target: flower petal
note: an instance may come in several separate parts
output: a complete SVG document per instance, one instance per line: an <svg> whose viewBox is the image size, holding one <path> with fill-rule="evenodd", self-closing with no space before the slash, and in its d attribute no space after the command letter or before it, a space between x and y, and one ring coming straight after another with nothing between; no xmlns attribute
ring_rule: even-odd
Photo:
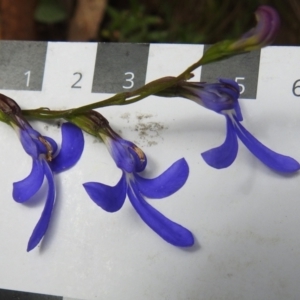
<svg viewBox="0 0 300 300"><path fill-rule="evenodd" d="M47 230L51 217L55 200L56 193L55 188L53 176L52 172L49 166L46 161L43 161L44 170L46 177L48 181L48 193L44 209L40 218L36 226L35 227L31 236L28 243L27 249L28 253L30 251L37 246L40 241L44 236Z"/></svg>
<svg viewBox="0 0 300 300"><path fill-rule="evenodd" d="M35 144L37 148L39 156L42 154L46 155L50 153L53 154L57 151L57 145L55 141L52 138L40 135L36 136L32 136L32 140ZM47 145L48 144L50 145Z"/></svg>
<svg viewBox="0 0 300 300"><path fill-rule="evenodd" d="M138 172L142 172L145 168L147 164L147 158L144 152L138 147L132 143L132 146L127 148L132 157L134 161L134 163L135 169L132 171Z"/></svg>
<svg viewBox="0 0 300 300"><path fill-rule="evenodd" d="M234 161L237 155L238 149L238 143L236 134L231 119L227 116L226 115L227 129L227 133L226 138L224 142L221 146L211 149L201 154L206 163L211 166L217 169L220 169L225 168L231 165Z"/></svg>
<svg viewBox="0 0 300 300"><path fill-rule="evenodd" d="M114 139L110 137L105 136L103 139L107 147L107 148L115 162L118 168L129 173L134 172L135 170L135 162L132 158L131 154L129 153L128 149L131 145L132 144L128 141L124 140L120 138L116 139Z"/></svg>
<svg viewBox="0 0 300 300"><path fill-rule="evenodd" d="M33 140L31 135L27 132L27 130L22 129L18 129L19 131L18 135L20 136L20 140L23 147L27 154L28 154L33 157L33 158L38 159L39 153L38 148L36 144Z"/></svg>
<svg viewBox="0 0 300 300"><path fill-rule="evenodd" d="M243 117L240 106L238 101L237 101L234 106L234 112L235 116L238 121L243 121Z"/></svg>
<svg viewBox="0 0 300 300"><path fill-rule="evenodd" d="M276 171L281 172L289 173L298 171L300 168L300 164L294 159L288 156L282 155L275 152L265 146L260 142L249 132L239 123L237 121L235 128L237 134L240 139L251 152L262 162L270 168Z"/></svg>
<svg viewBox="0 0 300 300"><path fill-rule="evenodd" d="M162 214L147 203L143 198L139 192L137 187L133 181L128 188L128 195L131 202L136 211L147 225L166 241L171 244L175 246L184 247L188 247L194 245L194 239L192 233L188 230L182 226L170 220Z"/></svg>
<svg viewBox="0 0 300 300"><path fill-rule="evenodd" d="M126 197L127 187L126 177L124 173L123 174L117 185L113 187L102 184L101 183L93 182L84 183L83 185L86 191L92 200L99 206L103 209L108 212L116 212L121 208L124 203Z"/></svg>
<svg viewBox="0 0 300 300"><path fill-rule="evenodd" d="M38 159L33 159L32 164L32 169L30 174L24 179L20 181L13 183L13 197L16 202L22 203L30 199L40 188L43 182L44 178L44 169L42 161Z"/></svg>
<svg viewBox="0 0 300 300"><path fill-rule="evenodd" d="M58 146L57 148L57 144L52 138L45 136L43 136L51 146L53 151L53 154L55 154L57 150Z"/></svg>
<svg viewBox="0 0 300 300"><path fill-rule="evenodd" d="M139 191L145 196L151 198L157 198L155 199L163 198L169 196L174 193L182 187L185 183L188 177L189 173L189 168L186 160L183 158L174 163L163 173L159 176L155 178L151 179L147 179L142 177L137 174L134 175L136 180L136 184Z"/></svg>
<svg viewBox="0 0 300 300"><path fill-rule="evenodd" d="M62 126L62 143L60 151L58 154L49 164L53 172L61 172L73 166L80 158L83 151L84 145L84 140L82 131L76 126L71 123L64 123Z"/></svg>
<svg viewBox="0 0 300 300"><path fill-rule="evenodd" d="M147 162L146 156L142 150L133 143L129 141L122 139L121 137L114 133L113 138L108 136L102 135L102 138L106 145L108 149L118 168L129 173L136 172L140 172L144 170L146 166Z"/></svg>

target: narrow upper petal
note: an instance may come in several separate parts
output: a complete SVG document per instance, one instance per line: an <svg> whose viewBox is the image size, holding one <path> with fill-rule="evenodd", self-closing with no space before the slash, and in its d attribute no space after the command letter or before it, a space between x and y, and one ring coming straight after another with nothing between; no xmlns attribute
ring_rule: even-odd
<svg viewBox="0 0 300 300"><path fill-rule="evenodd" d="M138 147L134 144L132 142L132 146L128 147L128 150L132 157L134 161L134 168L135 166L134 172L142 172L145 168L147 164L147 158L144 152Z"/></svg>
<svg viewBox="0 0 300 300"><path fill-rule="evenodd" d="M57 148L57 144L52 138L45 136L43 136L45 139L51 146L53 153L54 154L56 153L58 146Z"/></svg>
<svg viewBox="0 0 300 300"><path fill-rule="evenodd" d="M22 129L18 129L19 131L20 140L23 147L27 154L28 154L33 157L33 158L38 159L39 154L39 150L31 135L29 134L27 130Z"/></svg>
<svg viewBox="0 0 300 300"><path fill-rule="evenodd" d="M231 119L227 116L226 115L227 131L226 138L224 142L221 146L214 148L211 149L201 154L206 163L211 166L215 168L220 169L225 168L231 165L234 161L237 155L238 149L238 143L236 134Z"/></svg>
<svg viewBox="0 0 300 300"><path fill-rule="evenodd" d="M182 226L170 220L147 203L143 198L139 192L137 187L133 181L128 188L128 195L131 202L136 211L147 225L166 241L175 246L184 247L188 247L194 245L194 239L192 233L188 230Z"/></svg>
<svg viewBox="0 0 300 300"><path fill-rule="evenodd" d="M237 101L234 106L234 110L236 118L238 121L243 121L243 117L240 106L238 101Z"/></svg>
<svg viewBox="0 0 300 300"><path fill-rule="evenodd" d="M142 177L137 174L134 175L136 180L136 184L139 191L145 196L151 198L158 198L156 199L163 198L169 196L174 193L182 187L185 183L188 177L189 173L189 168L186 160L183 158L173 164L163 173L159 176L155 178L151 179L147 179Z"/></svg>
<svg viewBox="0 0 300 300"><path fill-rule="evenodd" d="M84 183L83 185L86 191L92 200L99 206L103 209L108 212L116 212L121 208L124 203L126 196L127 188L126 177L124 173L121 178L117 185L113 187L102 184L101 183L93 182Z"/></svg>
<svg viewBox="0 0 300 300"><path fill-rule="evenodd" d="M120 138L119 139L115 139L108 137L107 136L104 140L105 144L106 144L108 149L118 168L129 173L131 173L135 171L135 162L132 157L133 156L129 153L128 149L131 145L132 144L128 141L124 140Z"/></svg>
<svg viewBox="0 0 300 300"><path fill-rule="evenodd" d="M61 172L75 165L80 158L83 151L84 145L84 141L83 134L81 129L71 123L64 123L62 126L62 143L60 151L56 157L49 163L53 172Z"/></svg>
<svg viewBox="0 0 300 300"><path fill-rule="evenodd" d="M147 162L146 156L142 150L133 143L129 141L123 139L115 133L113 138L106 136L102 136L102 140L103 139L107 147L117 166L124 171L129 172L127 173L140 172L145 169Z"/></svg>
<svg viewBox="0 0 300 300"><path fill-rule="evenodd" d="M56 194L54 181L52 172L46 161L43 161L44 170L48 183L48 193L44 209L40 218L36 226L35 227L31 236L28 243L27 251L30 251L37 246L45 234L49 225L55 201L55 196Z"/></svg>
<svg viewBox="0 0 300 300"><path fill-rule="evenodd" d="M40 188L43 182L44 176L44 169L42 161L38 159L33 159L32 164L32 169L30 174L24 179L20 181L13 183L13 197L16 202L20 202L21 203L26 201L30 199Z"/></svg>
<svg viewBox="0 0 300 300"><path fill-rule="evenodd" d="M276 171L281 172L289 173L298 171L300 168L300 164L294 159L288 156L282 155L275 152L265 146L260 142L244 128L241 124L237 122L235 126L235 130L237 134L240 139L251 152L261 161L270 168Z"/></svg>

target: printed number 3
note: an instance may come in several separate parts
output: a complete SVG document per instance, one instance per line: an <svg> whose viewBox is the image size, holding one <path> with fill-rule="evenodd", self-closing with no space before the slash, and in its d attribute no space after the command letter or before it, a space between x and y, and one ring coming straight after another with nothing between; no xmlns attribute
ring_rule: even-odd
<svg viewBox="0 0 300 300"><path fill-rule="evenodd" d="M125 89L131 89L134 85L133 78L134 80L134 73L130 72L126 72L125 74L126 76L128 75L131 77L127 78L126 77L126 82L130 83L127 85L125 85L121 86Z"/></svg>

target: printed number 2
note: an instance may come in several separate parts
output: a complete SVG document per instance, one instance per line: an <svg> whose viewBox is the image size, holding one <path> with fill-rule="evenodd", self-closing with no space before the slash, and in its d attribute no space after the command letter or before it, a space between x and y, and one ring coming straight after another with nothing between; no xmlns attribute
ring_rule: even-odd
<svg viewBox="0 0 300 300"><path fill-rule="evenodd" d="M30 77L31 71L28 71L23 74L26 76L27 76L26 85L26 87L28 87L30 82Z"/></svg>
<svg viewBox="0 0 300 300"><path fill-rule="evenodd" d="M245 85L240 83L239 84L239 80L245 80L245 77L236 77L235 80L238 84L240 88L240 94L243 94L245 91Z"/></svg>
<svg viewBox="0 0 300 300"><path fill-rule="evenodd" d="M81 88L81 86L77 85L81 80L82 78L82 73L78 72L76 72L72 75L79 75L79 79L70 87L73 88Z"/></svg>
<svg viewBox="0 0 300 300"><path fill-rule="evenodd" d="M131 89L134 85L133 78L134 80L134 73L130 72L126 72L125 75L129 75L131 77L127 78L126 77L126 82L129 82L129 85L123 85L122 87L125 89Z"/></svg>

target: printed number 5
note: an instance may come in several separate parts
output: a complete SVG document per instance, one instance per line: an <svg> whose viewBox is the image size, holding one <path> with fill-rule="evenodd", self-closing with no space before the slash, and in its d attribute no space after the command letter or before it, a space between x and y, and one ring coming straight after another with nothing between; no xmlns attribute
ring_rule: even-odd
<svg viewBox="0 0 300 300"><path fill-rule="evenodd" d="M127 78L126 77L126 82L129 82L129 85L123 85L122 87L125 89L131 89L134 85L133 78L134 80L134 73L130 72L126 72L125 75L129 75L131 77Z"/></svg>
<svg viewBox="0 0 300 300"><path fill-rule="evenodd" d="M243 94L245 90L245 88L244 84L239 83L239 80L245 80L245 77L236 77L235 80L238 84L240 88L240 94Z"/></svg>

